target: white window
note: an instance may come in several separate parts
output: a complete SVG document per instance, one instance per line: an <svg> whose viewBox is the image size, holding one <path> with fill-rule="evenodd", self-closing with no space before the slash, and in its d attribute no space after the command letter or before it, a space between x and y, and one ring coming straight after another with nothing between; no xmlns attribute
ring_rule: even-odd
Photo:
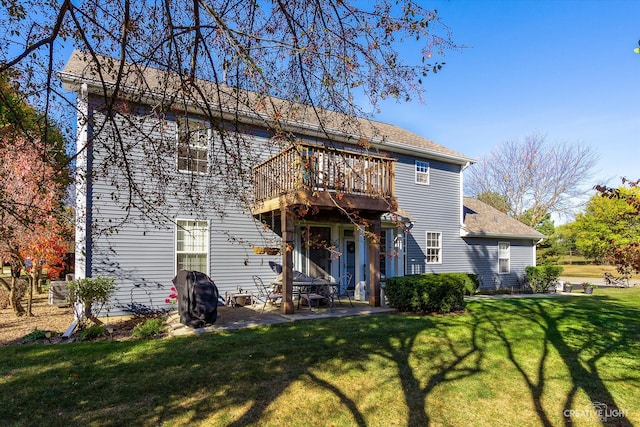
<svg viewBox="0 0 640 427"><path fill-rule="evenodd" d="M442 261L441 253L442 251L442 232L426 232L426 264L440 264Z"/></svg>
<svg viewBox="0 0 640 427"><path fill-rule="evenodd" d="M419 184L429 185L429 163L427 162L415 160L415 182Z"/></svg>
<svg viewBox="0 0 640 427"><path fill-rule="evenodd" d="M177 153L177 158L178 170L182 172L192 172L204 174L208 172L210 130L206 122L189 118L179 118L176 120L177 126L177 142L178 146Z"/></svg>
<svg viewBox="0 0 640 427"><path fill-rule="evenodd" d="M498 247L499 273L510 273L510 242L498 242Z"/></svg>
<svg viewBox="0 0 640 427"><path fill-rule="evenodd" d="M193 270L208 274L208 256L209 240L208 225L207 221L187 220L177 220L176 225L176 271L183 269L186 270Z"/></svg>

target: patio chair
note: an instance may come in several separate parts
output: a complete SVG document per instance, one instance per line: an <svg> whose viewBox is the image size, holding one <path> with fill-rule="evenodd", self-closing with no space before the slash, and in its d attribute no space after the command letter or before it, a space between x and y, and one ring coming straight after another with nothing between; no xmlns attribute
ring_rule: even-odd
<svg viewBox="0 0 640 427"><path fill-rule="evenodd" d="M282 301L282 294L268 289L260 277L254 275L253 280L257 289L257 294L254 298L254 300L260 300L263 304L261 312L262 313L266 307L267 303L271 302L272 304L276 304L278 300Z"/></svg>
<svg viewBox="0 0 640 427"><path fill-rule="evenodd" d="M298 303L298 310L300 307L300 300L305 300L306 301L310 311L312 311L313 301L317 301L316 307L319 307L321 301L325 299L329 301L329 296L321 294L321 289L325 286L313 281L308 285L299 286Z"/></svg>
<svg viewBox="0 0 640 427"><path fill-rule="evenodd" d="M340 299L341 296L345 296L348 298L351 308L353 305L351 297L350 292L355 292L355 287L351 287L351 282L353 278L352 273L346 272L338 278L337 282L338 284L337 288L338 288L336 297L341 305L342 303Z"/></svg>

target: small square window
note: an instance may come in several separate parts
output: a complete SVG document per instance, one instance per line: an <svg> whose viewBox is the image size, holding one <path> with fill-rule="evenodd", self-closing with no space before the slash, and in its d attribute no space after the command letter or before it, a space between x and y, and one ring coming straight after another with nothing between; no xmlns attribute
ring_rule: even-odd
<svg viewBox="0 0 640 427"><path fill-rule="evenodd" d="M429 175L429 163L422 161L415 161L415 182L419 184L425 185L429 185L430 178Z"/></svg>

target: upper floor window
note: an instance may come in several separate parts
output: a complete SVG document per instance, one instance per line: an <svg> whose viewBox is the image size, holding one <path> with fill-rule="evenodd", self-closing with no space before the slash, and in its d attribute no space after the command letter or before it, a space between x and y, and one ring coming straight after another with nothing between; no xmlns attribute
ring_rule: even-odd
<svg viewBox="0 0 640 427"><path fill-rule="evenodd" d="M429 185L429 163L424 161L420 161L416 160L415 163L415 182L419 184Z"/></svg>
<svg viewBox="0 0 640 427"><path fill-rule="evenodd" d="M498 242L498 251L499 269L499 273L510 273L510 242Z"/></svg>
<svg viewBox="0 0 640 427"><path fill-rule="evenodd" d="M178 146L177 153L177 158L178 170L182 172L194 172L204 174L208 172L209 158L209 151L210 129L205 121L182 117L176 120L177 126L177 142Z"/></svg>
<svg viewBox="0 0 640 427"><path fill-rule="evenodd" d="M426 249L425 247L426 263L429 264L440 264L442 261L442 232L426 232Z"/></svg>

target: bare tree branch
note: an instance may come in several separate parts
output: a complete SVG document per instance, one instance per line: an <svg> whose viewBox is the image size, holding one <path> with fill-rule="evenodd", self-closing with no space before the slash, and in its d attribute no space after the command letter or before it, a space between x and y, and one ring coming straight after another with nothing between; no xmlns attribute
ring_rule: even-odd
<svg viewBox="0 0 640 427"><path fill-rule="evenodd" d="M487 194L496 194L506 201L508 208L507 213L531 226L536 227L549 213L568 214L582 202L582 198L590 191L590 187L585 185L589 180L597 160L596 153L588 147L577 144L559 143L549 144L544 135L532 134L520 140L510 140L495 148L486 158L482 159L470 169L466 184L468 193L476 197Z"/></svg>

